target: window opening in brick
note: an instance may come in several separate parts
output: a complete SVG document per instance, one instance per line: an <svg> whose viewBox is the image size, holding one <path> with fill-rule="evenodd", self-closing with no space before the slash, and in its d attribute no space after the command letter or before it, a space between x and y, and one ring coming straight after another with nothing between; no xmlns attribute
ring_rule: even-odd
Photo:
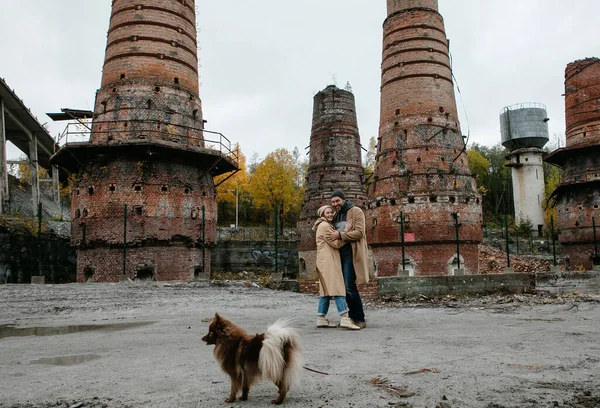
<svg viewBox="0 0 600 408"><path fill-rule="evenodd" d="M189 187L185 187L187 188L184 188L184 193L186 194L190 194L191 190Z"/></svg>
<svg viewBox="0 0 600 408"><path fill-rule="evenodd" d="M80 218L81 214L80 210L78 209L76 209L75 214L75 218Z"/></svg>
<svg viewBox="0 0 600 408"><path fill-rule="evenodd" d="M396 201L395 199L391 199L390 201L390 205L394 206L396 205Z"/></svg>
<svg viewBox="0 0 600 408"><path fill-rule="evenodd" d="M120 79L125 79L125 77L126 77L124 73L123 72L120 76Z"/></svg>
<svg viewBox="0 0 600 408"><path fill-rule="evenodd" d="M206 192L204 190L202 193L203 198L204 197L206 196Z"/></svg>
<svg viewBox="0 0 600 408"><path fill-rule="evenodd" d="M85 267L83 270L83 277L85 282L88 282L93 281L94 273L93 269L90 267Z"/></svg>
<svg viewBox="0 0 600 408"><path fill-rule="evenodd" d="M139 216L143 215L143 206L134 206L134 214L138 216Z"/></svg>
<svg viewBox="0 0 600 408"><path fill-rule="evenodd" d="M164 192L168 192L168 186L164 185L161 187L161 191Z"/></svg>
<svg viewBox="0 0 600 408"><path fill-rule="evenodd" d="M93 195L94 193L94 188L95 187L92 186L88 187L88 193L89 195Z"/></svg>
<svg viewBox="0 0 600 408"><path fill-rule="evenodd" d="M117 90L117 88L113 88L112 91L114 94Z"/></svg>
<svg viewBox="0 0 600 408"><path fill-rule="evenodd" d="M179 79L178 77L174 77L174 83L177 85L179 85Z"/></svg>
<svg viewBox="0 0 600 408"><path fill-rule="evenodd" d="M152 108L152 102L149 98L147 101L147 108L150 109Z"/></svg>
<svg viewBox="0 0 600 408"><path fill-rule="evenodd" d="M593 206L595 207L593 208L598 209L599 207L599 205L597 204Z"/></svg>
<svg viewBox="0 0 600 408"><path fill-rule="evenodd" d="M456 197L452 196L450 196L449 199L450 203L455 203L456 201Z"/></svg>
<svg viewBox="0 0 600 408"><path fill-rule="evenodd" d="M413 197L409 197L408 199L408 203L410 204L414 204L415 202L415 198Z"/></svg>
<svg viewBox="0 0 600 408"><path fill-rule="evenodd" d="M106 113L107 109L107 101L102 101L101 104L103 108L103 113Z"/></svg>
<svg viewBox="0 0 600 408"><path fill-rule="evenodd" d="M442 157L440 158L442 162L445 162L445 157Z"/></svg>
<svg viewBox="0 0 600 408"><path fill-rule="evenodd" d="M417 162L421 162L422 158L421 160L421 157L418 157L417 160Z"/></svg>
<svg viewBox="0 0 600 408"><path fill-rule="evenodd" d="M470 203L470 199L468 196L465 200L465 203L468 204Z"/></svg>
<svg viewBox="0 0 600 408"><path fill-rule="evenodd" d="M431 203L437 202L437 196L433 195L429 197L429 199Z"/></svg>
<svg viewBox="0 0 600 408"><path fill-rule="evenodd" d="M395 114L398 115L400 114L400 109L396 109Z"/></svg>
<svg viewBox="0 0 600 408"><path fill-rule="evenodd" d="M127 126L128 128L128 124L126 121L124 124L125 129Z"/></svg>
<svg viewBox="0 0 600 408"><path fill-rule="evenodd" d="M581 224L577 221L575 224L576 227L579 227L580 225Z"/></svg>
<svg viewBox="0 0 600 408"><path fill-rule="evenodd" d="M439 112L442 113L444 112L444 107L442 106L439 107Z"/></svg>
<svg viewBox="0 0 600 408"><path fill-rule="evenodd" d="M135 185L134 187L134 191L138 192L142 190L142 186L140 185Z"/></svg>
<svg viewBox="0 0 600 408"><path fill-rule="evenodd" d="M109 187L109 191L111 192L115 192L116 190L116 186L113 184L112 183Z"/></svg>
<svg viewBox="0 0 600 408"><path fill-rule="evenodd" d="M193 119L196 120L197 118L198 113L198 109L194 109L196 110L193 110Z"/></svg>
<svg viewBox="0 0 600 408"><path fill-rule="evenodd" d="M155 88L155 92L160 92L160 87L156 86Z"/></svg>
<svg viewBox="0 0 600 408"><path fill-rule="evenodd" d="M195 278L204 277L205 273L204 275L203 267L200 265L194 267L194 276Z"/></svg>
<svg viewBox="0 0 600 408"><path fill-rule="evenodd" d="M146 281L155 280L153 268L149 267L144 267L146 268L142 268L138 269L135 276L136 280Z"/></svg>

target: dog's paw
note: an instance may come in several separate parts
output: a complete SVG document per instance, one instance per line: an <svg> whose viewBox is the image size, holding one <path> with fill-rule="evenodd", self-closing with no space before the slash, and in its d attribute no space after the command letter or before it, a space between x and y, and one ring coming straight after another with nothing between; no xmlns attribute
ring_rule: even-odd
<svg viewBox="0 0 600 408"><path fill-rule="evenodd" d="M281 405L283 402L284 401L280 398L276 398L278 399L273 399L271 402L272 404L277 405Z"/></svg>
<svg viewBox="0 0 600 408"><path fill-rule="evenodd" d="M234 403L236 399L237 398L233 397L229 396L231 397L226 398L225 402L228 403Z"/></svg>
<svg viewBox="0 0 600 408"><path fill-rule="evenodd" d="M241 401L247 401L248 399L248 395L243 395L238 399Z"/></svg>

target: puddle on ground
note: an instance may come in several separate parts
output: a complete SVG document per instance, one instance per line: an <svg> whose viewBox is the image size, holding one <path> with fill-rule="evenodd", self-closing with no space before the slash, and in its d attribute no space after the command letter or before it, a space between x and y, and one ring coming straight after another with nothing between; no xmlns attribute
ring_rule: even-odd
<svg viewBox="0 0 600 408"><path fill-rule="evenodd" d="M133 322L131 323L122 323L98 325L77 325L48 327L39 327L19 328L9 325L0 325L0 339L8 337L35 336L48 336L68 334L89 331L101 331L106 332L122 330L145 326L153 324L155 322Z"/></svg>
<svg viewBox="0 0 600 408"><path fill-rule="evenodd" d="M94 354L83 354L85 355L64 356L60 357L48 358L43 358L36 360L30 362L30 364L42 364L46 365L67 366L75 365L101 358L101 356Z"/></svg>

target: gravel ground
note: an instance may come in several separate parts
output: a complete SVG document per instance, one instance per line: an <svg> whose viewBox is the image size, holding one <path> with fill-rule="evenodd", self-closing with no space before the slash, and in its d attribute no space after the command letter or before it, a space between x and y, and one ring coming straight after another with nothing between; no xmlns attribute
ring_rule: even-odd
<svg viewBox="0 0 600 408"><path fill-rule="evenodd" d="M217 285L149 283L43 285L0 285L0 407L260 407L269 406L277 387L265 381L251 390L249 401L225 404L230 384L212 357L212 348L199 340L209 326L207 322L217 311L252 332L261 332L279 317L292 317L302 339L306 366L328 375L305 371L300 388L290 393L286 407L368 407L495 408L508 407L600 407L600 303L597 297L572 296L546 299L525 296L436 301L370 303L366 308L368 327L358 332L315 328L317 296L276 291L230 282ZM329 317L334 318L335 307L332 303Z"/></svg>

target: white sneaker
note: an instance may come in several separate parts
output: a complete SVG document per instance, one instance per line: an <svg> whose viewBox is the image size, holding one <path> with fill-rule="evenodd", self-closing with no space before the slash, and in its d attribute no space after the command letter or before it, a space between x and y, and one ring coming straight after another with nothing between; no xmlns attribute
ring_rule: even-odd
<svg viewBox="0 0 600 408"><path fill-rule="evenodd" d="M317 323L317 328L332 328L336 327L336 325L330 322L326 317L322 316L318 316Z"/></svg>
<svg viewBox="0 0 600 408"><path fill-rule="evenodd" d="M361 328L352 322L352 320L348 317L342 317L340 323L339 327L348 329L353 330L360 330Z"/></svg>

